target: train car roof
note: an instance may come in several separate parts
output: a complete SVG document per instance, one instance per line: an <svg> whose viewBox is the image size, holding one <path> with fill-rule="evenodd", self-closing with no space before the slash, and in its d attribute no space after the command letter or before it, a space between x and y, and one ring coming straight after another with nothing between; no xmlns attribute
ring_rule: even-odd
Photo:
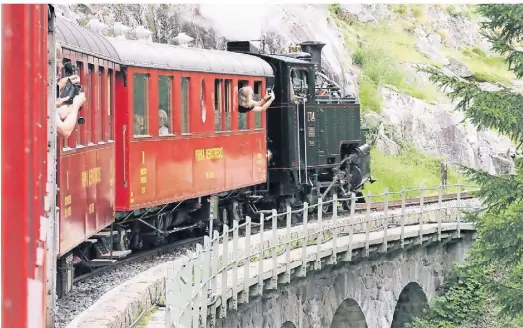
<svg viewBox="0 0 523 328"><path fill-rule="evenodd" d="M148 68L175 70L238 75L261 76L268 77L273 76L273 68L262 59L252 55L216 50L212 50L155 43L147 43L143 41L120 39L106 37L76 23L68 20L63 17L57 17L56 21L57 33L57 39L63 47L113 61L123 65Z"/></svg>
<svg viewBox="0 0 523 328"><path fill-rule="evenodd" d="M149 43L142 41L108 38L109 41L114 47L119 54L122 64L130 66L184 71L207 72L212 73L255 76L262 76L266 77L273 76L273 69L267 62L255 56L225 51L204 49L191 47L176 46L167 44L153 43Z"/></svg>
<svg viewBox="0 0 523 328"><path fill-rule="evenodd" d="M120 57L117 51L107 39L107 38L62 17L57 17L56 22L56 37L62 47L72 50L77 51L100 58L118 62L120 61Z"/></svg>

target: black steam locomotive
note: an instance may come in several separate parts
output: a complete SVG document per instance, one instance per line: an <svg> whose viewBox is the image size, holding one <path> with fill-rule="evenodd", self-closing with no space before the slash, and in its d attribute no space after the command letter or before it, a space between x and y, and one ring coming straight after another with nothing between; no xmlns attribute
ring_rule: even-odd
<svg viewBox="0 0 523 328"><path fill-rule="evenodd" d="M261 54L250 41L236 41L227 43L227 50L257 56L268 62L273 67L275 79L268 81L268 85L274 85L275 100L267 112L268 179L266 184L251 189L241 208L251 214L264 210L276 208L282 211L288 206L295 209L303 206L304 202L315 204L320 196L324 201L331 199L336 194L340 198L349 198L352 192L361 197L362 186L368 182L372 183L370 168L370 148L365 139L365 129L361 128L359 103L356 98L341 95L341 88L321 70L321 54L324 43L310 41L299 44L302 51L277 55ZM350 202L340 202L343 209L349 210ZM324 205L323 211L327 212L332 210L332 205Z"/></svg>

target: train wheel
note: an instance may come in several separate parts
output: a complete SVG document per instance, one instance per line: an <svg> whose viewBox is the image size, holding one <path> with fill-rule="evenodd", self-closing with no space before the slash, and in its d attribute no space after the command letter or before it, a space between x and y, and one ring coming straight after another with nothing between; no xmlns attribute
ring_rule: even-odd
<svg viewBox="0 0 523 328"><path fill-rule="evenodd" d="M69 293L72 289L74 274L73 253L69 253L59 259L57 265L57 276L56 285L58 298L62 297Z"/></svg>
<svg viewBox="0 0 523 328"><path fill-rule="evenodd" d="M333 208L333 202L328 202L332 200L332 192L328 192L325 198L323 199L322 200L322 214L325 215L326 215L332 212ZM325 220L325 217L324 218Z"/></svg>

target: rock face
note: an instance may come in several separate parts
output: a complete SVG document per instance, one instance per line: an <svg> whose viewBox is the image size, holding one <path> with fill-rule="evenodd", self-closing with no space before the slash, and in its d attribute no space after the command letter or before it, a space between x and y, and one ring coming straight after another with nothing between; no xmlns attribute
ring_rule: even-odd
<svg viewBox="0 0 523 328"><path fill-rule="evenodd" d="M192 46L217 49L225 49L226 40L257 40L264 36L266 40L266 52L283 52L291 45L310 40L320 40L326 43L322 55L322 66L348 95L359 96L359 69L353 65L351 56L355 51L347 46L347 36L335 23L328 4L310 5L215 5L211 4L199 5L159 4L151 5L91 4L86 5L57 5L57 13L85 25L90 18L96 18L111 27L116 21L132 27L143 25L152 31L154 42L171 43L178 33L184 32L194 38ZM484 169L492 173L501 173L509 171L513 168L512 160L505 155L510 145L507 139L487 131L478 131L470 124L462 125L460 114L451 112L452 105L429 104L401 93L383 90L383 114L377 118L388 126L387 130L395 131L393 136L387 135L382 127L378 132L377 146L392 155L401 151L396 141L403 139L414 142L422 150L432 154L445 156L449 161ZM441 70L461 78L470 77L471 71L466 65L445 56L441 49L443 44L458 49L478 45L486 52L489 46L479 36L478 24L433 5L426 5L425 10L426 24L415 23L412 31L416 37L418 49L428 57L445 65ZM408 19L404 16L399 16L390 10L388 5L351 5L340 5L345 15L356 21L368 24L376 24L388 20ZM428 84L427 76L416 72L412 63L401 63L409 80ZM487 83L484 87L491 89L496 87ZM514 83L517 89L523 90L520 84ZM230 17L235 17L233 24ZM413 15L408 18L412 22Z"/></svg>
<svg viewBox="0 0 523 328"><path fill-rule="evenodd" d="M390 137L394 140L406 140L412 142L421 150L436 156L444 156L451 163L456 163L485 170L492 174L503 174L512 172L514 165L509 153L512 146L510 141L505 137L500 136L491 131L479 131L470 123L461 124L464 118L462 114L453 110L454 106L450 105L432 105L407 95L383 88L381 91L383 96L383 115L384 123L390 125L393 131ZM385 147L386 152L392 152Z"/></svg>

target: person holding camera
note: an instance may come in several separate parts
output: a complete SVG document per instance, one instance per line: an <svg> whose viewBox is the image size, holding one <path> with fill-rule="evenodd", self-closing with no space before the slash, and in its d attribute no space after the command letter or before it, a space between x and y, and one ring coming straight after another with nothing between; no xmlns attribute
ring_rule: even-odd
<svg viewBox="0 0 523 328"><path fill-rule="evenodd" d="M56 45L57 74L59 82L57 84L57 99L55 103L57 112L56 125L57 133L61 136L67 138L70 136L76 125L78 118L78 113L86 100L85 93L79 92L73 98L70 102L70 96L60 98L60 95L67 86L70 80L70 83L69 87L75 87L75 85L80 85L80 79L78 75L74 75L60 79L61 71L63 66L62 61L63 61L62 48L57 42Z"/></svg>
<svg viewBox="0 0 523 328"><path fill-rule="evenodd" d="M239 90L239 98L240 96L239 105L239 113L246 113L252 111L259 112L267 110L267 109L275 99L274 93L272 89L268 89L264 98L258 102L255 101L253 89L249 86L245 86Z"/></svg>

